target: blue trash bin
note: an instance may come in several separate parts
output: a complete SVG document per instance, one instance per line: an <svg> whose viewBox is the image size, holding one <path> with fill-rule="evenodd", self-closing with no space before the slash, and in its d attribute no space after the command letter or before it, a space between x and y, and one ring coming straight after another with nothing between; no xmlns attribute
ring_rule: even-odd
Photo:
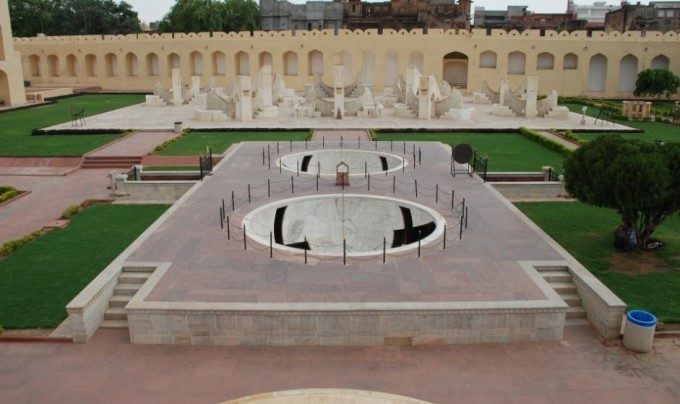
<svg viewBox="0 0 680 404"><path fill-rule="evenodd" d="M657 318L652 314L648 312L640 310L630 310L626 316L626 321L624 329L624 333L623 344L626 348L637 352L646 353L651 351L657 322Z"/></svg>

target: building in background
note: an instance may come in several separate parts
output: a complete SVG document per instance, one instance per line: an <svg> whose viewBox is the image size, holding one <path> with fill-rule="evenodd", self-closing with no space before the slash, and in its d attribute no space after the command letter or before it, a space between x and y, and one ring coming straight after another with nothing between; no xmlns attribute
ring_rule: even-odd
<svg viewBox="0 0 680 404"><path fill-rule="evenodd" d="M624 1L619 9L606 14L605 23L605 31L618 31L622 32L629 31L676 31L680 30L680 2L650 2L649 5L634 4L628 4Z"/></svg>
<svg viewBox="0 0 680 404"><path fill-rule="evenodd" d="M470 25L470 10L471 0L411 0L393 0L386 2L373 3L356 0L335 0L331 2L317 1L309 1L304 4L293 4L285 0L260 0L260 10L263 30L323 29L343 28L352 29L385 29L444 28L442 29L459 28L468 29Z"/></svg>
<svg viewBox="0 0 680 404"><path fill-rule="evenodd" d="M309 1L304 4L294 4L286 0L260 0L261 26L263 30L298 30L327 29L342 28L343 8L342 4L333 2L321 1Z"/></svg>
<svg viewBox="0 0 680 404"><path fill-rule="evenodd" d="M526 16L530 13L528 10L528 6L508 6L506 10L488 10L484 7L475 7L474 14L474 26L481 28L497 28L501 29L506 27L510 19Z"/></svg>
<svg viewBox="0 0 680 404"><path fill-rule="evenodd" d="M606 1L596 1L591 5L579 4L575 4L573 0L568 1L567 13L574 14L577 20L583 20L587 21L587 29L599 30L604 29L605 19L607 13L618 9L621 7L617 5L607 5Z"/></svg>

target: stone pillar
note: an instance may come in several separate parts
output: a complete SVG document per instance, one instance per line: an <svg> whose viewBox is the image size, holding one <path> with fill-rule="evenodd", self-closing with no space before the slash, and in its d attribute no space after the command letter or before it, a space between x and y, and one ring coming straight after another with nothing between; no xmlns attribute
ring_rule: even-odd
<svg viewBox="0 0 680 404"><path fill-rule="evenodd" d="M201 77L199 76L191 76L191 91L193 95L199 95L200 91Z"/></svg>
<svg viewBox="0 0 680 404"><path fill-rule="evenodd" d="M269 106L273 105L272 80L272 73L271 66L266 65L261 68L259 75L259 83L260 89L262 96L262 106Z"/></svg>
<svg viewBox="0 0 680 404"><path fill-rule="evenodd" d="M342 119L345 115L344 102L344 86L345 66L341 64L334 65L334 115L333 113L334 118Z"/></svg>
<svg viewBox="0 0 680 404"><path fill-rule="evenodd" d="M525 117L530 118L534 118L538 116L538 108L537 104L538 96L538 88L539 80L538 75L527 75L526 104Z"/></svg>
<svg viewBox="0 0 680 404"><path fill-rule="evenodd" d="M128 194L126 190L126 185L125 183L127 179L127 175L119 173L114 175L114 195L117 197L123 197L128 195Z"/></svg>
<svg viewBox="0 0 680 404"><path fill-rule="evenodd" d="M545 182L549 182L550 180L552 168L551 166L543 166L542 168L543 178Z"/></svg>
<svg viewBox="0 0 680 404"><path fill-rule="evenodd" d="M172 101L173 105L182 105L183 102L182 97L182 86L180 73L180 69L172 69Z"/></svg>
<svg viewBox="0 0 680 404"><path fill-rule="evenodd" d="M419 81L418 98L419 105L418 116L419 119L431 119L433 106L432 99L432 90L430 87L430 77L425 76L421 76Z"/></svg>
<svg viewBox="0 0 680 404"><path fill-rule="evenodd" d="M505 80L501 80L499 90L499 100L498 104L501 105L505 105L507 96L510 91L510 87L509 83Z"/></svg>
<svg viewBox="0 0 680 404"><path fill-rule="evenodd" d="M237 119L241 121L248 121L252 120L253 110L252 112L251 84L251 80L249 76L238 76L238 101L236 107L236 111Z"/></svg>

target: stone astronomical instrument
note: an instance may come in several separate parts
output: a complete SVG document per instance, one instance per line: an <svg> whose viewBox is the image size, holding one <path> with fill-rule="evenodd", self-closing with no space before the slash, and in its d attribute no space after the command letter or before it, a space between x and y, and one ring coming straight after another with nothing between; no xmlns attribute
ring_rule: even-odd
<svg viewBox="0 0 680 404"><path fill-rule="evenodd" d="M468 164L472 160L473 154L473 150L470 144L461 144L454 147L453 156L455 162L461 164Z"/></svg>
<svg viewBox="0 0 680 404"><path fill-rule="evenodd" d="M348 256L368 256L382 254L384 245L388 253L409 251L418 247L418 241L423 246L433 242L442 236L445 223L444 218L435 211L425 206L409 201L379 196L335 194L300 197L278 201L258 208L248 214L242 223L246 226L248 236L264 245L270 245L270 234L274 249L294 253L302 253L306 250L315 255L328 256L342 256L344 243Z"/></svg>
<svg viewBox="0 0 680 404"><path fill-rule="evenodd" d="M409 165L407 160L395 154L374 151L333 149L326 149L285 155L279 159L278 163L285 170L316 175L318 173L323 176L336 176L338 164L343 163L347 165L350 175L354 177L363 177L367 173L371 175L381 173L397 171L401 170L404 165Z"/></svg>

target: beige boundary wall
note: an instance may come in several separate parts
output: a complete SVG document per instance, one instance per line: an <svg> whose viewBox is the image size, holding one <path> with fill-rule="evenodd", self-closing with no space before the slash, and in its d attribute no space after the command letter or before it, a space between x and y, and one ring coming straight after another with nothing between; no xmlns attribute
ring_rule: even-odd
<svg viewBox="0 0 680 404"><path fill-rule="evenodd" d="M13 46L12 36L8 4L7 0L0 0L0 100L6 106L15 106L25 103L25 90L21 72L22 68L21 57L20 53L15 50Z"/></svg>
<svg viewBox="0 0 680 404"><path fill-rule="evenodd" d="M540 94L547 94L553 89L563 96L630 97L637 72L652 67L667 67L680 75L680 34L655 32L593 32L591 38L586 31L564 32L529 30L525 32L476 29L470 31L431 29L425 34L422 30L404 31L385 30L379 35L377 30L356 31L344 30L262 32L166 34L135 34L124 36L77 36L15 39L15 47L21 53L25 78L33 83L63 86L98 86L112 90L151 90L157 82L170 87L170 71L173 66L180 66L185 83L193 75L202 76L202 86L207 85L209 77L215 77L219 85L227 85L237 74L254 76L262 65L271 63L274 74L282 74L288 86L300 91L313 80L313 69L323 71L325 81L332 82L332 64L341 63L347 65L351 77L362 71L367 84L380 91L410 64L417 65L425 74L433 74L441 81L446 66L457 65L446 73L454 82L467 83L468 90L479 90L483 80L487 80L497 90L499 79L508 78L513 89L525 81L525 74L538 74L540 78Z"/></svg>

